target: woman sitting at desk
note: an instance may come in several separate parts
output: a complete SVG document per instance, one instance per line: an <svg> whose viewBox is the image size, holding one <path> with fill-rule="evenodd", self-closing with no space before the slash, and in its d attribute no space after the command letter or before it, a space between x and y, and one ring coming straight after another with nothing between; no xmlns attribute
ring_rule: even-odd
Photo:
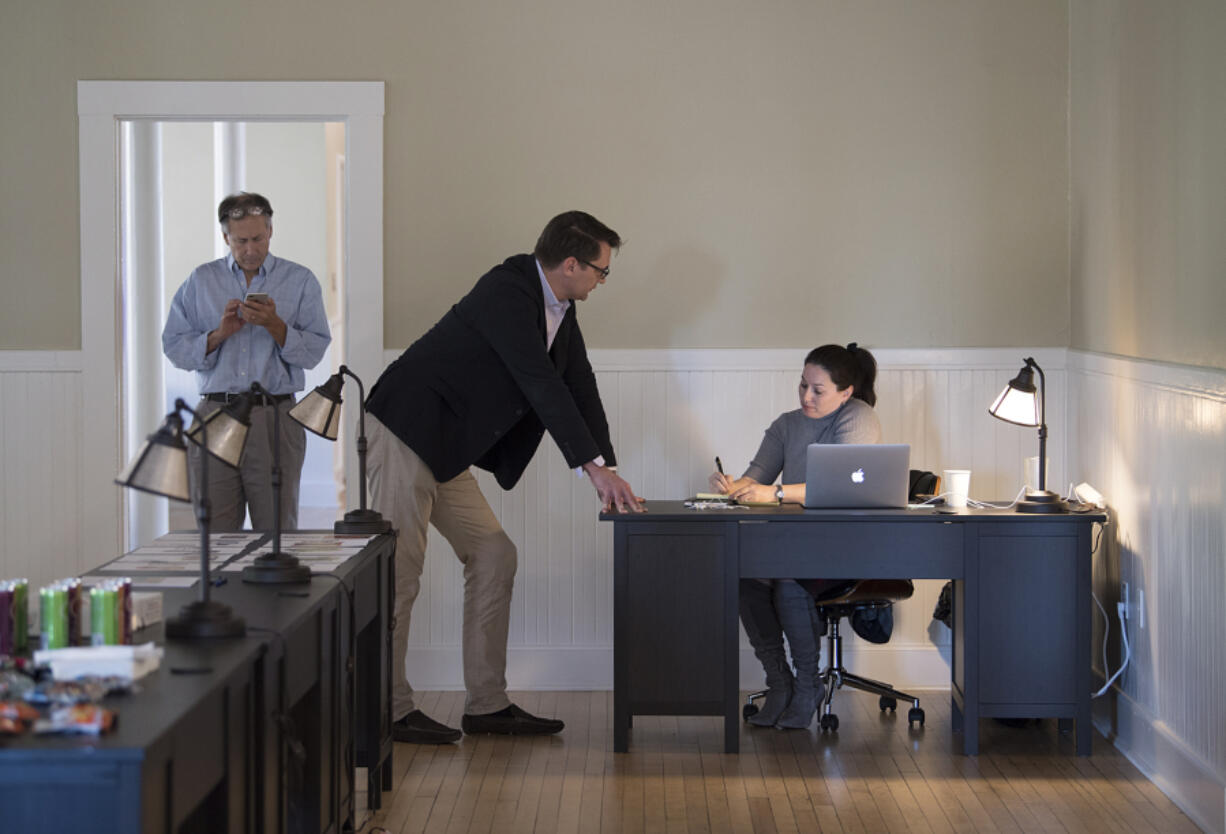
<svg viewBox="0 0 1226 834"><path fill-rule="evenodd" d="M742 501L803 503L805 491L806 447L811 443L860 444L880 442L881 426L874 409L877 363L870 352L852 343L845 347L831 344L818 347L806 356L799 386L800 409L782 413L767 429L760 447L744 474L734 481L718 471L708 479L715 490ZM818 618L812 595L794 580L740 580L740 617L753 648L764 669L768 691L763 707L748 719L751 724L786 729L808 728L825 691L819 680ZM783 641L786 634L796 672L789 667ZM772 485L778 476L781 485Z"/></svg>

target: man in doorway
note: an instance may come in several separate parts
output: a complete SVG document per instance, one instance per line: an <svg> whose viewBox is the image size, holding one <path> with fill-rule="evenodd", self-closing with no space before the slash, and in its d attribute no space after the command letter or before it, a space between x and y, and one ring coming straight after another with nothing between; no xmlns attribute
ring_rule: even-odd
<svg viewBox="0 0 1226 834"><path fill-rule="evenodd" d="M259 382L269 395L256 395L245 449L238 470L214 465L208 472L213 531L240 530L249 509L253 529L272 529L274 513L271 473L274 457L274 408L280 410L281 519L284 529L296 529L300 478L306 447L305 428L286 416L294 404L294 393L305 388L305 371L317 365L331 341L320 285L309 268L269 254L273 212L269 201L259 194L243 192L226 197L217 207L222 236L230 251L226 257L198 266L175 294L162 335L164 355L178 368L195 371L202 399L196 410L206 416L249 391L252 382ZM200 448L189 443L193 498L197 497Z"/></svg>
<svg viewBox="0 0 1226 834"><path fill-rule="evenodd" d="M444 317L385 370L368 397L370 472L373 506L398 528L395 570L393 735L399 742L444 743L458 740L461 732L431 719L416 707L405 669L410 613L419 591L430 523L448 540L464 567L463 662L467 698L461 727L465 733L548 734L563 730L563 721L533 716L510 702L506 692L505 665L516 548L493 514L469 468L474 465L493 473L502 489L513 488L548 430L569 466L587 475L605 509L642 511L641 500L617 473L608 425L577 320L575 305L606 280L613 250L621 245L619 235L589 214L573 210L551 219L538 239L534 254L514 255L488 272Z"/></svg>

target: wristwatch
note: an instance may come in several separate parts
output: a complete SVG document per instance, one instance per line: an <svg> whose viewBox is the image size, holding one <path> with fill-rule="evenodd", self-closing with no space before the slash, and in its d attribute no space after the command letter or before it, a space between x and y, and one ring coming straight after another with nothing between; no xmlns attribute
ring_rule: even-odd
<svg viewBox="0 0 1226 834"><path fill-rule="evenodd" d="M780 484L776 487L775 494L775 499L781 503L783 502L784 496L784 489L782 484Z"/></svg>

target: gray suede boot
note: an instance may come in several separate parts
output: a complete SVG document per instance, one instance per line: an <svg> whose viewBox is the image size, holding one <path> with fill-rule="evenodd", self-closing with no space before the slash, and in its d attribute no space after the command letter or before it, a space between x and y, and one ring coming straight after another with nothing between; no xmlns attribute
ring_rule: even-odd
<svg viewBox="0 0 1226 834"><path fill-rule="evenodd" d="M765 656L761 653L754 652L766 670L767 693L759 711L748 719L749 724L761 727L773 727L784 713L793 696L793 676L782 647L777 654Z"/></svg>
<svg viewBox="0 0 1226 834"><path fill-rule="evenodd" d="M761 727L773 727L792 698L793 678L784 649L782 630L774 609L771 585L750 579L740 582L740 616L751 645L765 672L768 690L764 701L758 712L748 718L748 724Z"/></svg>
<svg viewBox="0 0 1226 834"><path fill-rule="evenodd" d="M791 700L774 725L781 729L807 729L812 722L818 705L824 696L824 686L820 679L820 646L818 628L819 620L812 596L793 580L779 580L775 584L773 601L796 668Z"/></svg>

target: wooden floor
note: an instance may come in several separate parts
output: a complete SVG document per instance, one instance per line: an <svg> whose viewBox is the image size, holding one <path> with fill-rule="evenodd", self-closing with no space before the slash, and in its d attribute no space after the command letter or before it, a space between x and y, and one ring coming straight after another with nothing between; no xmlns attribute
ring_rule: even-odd
<svg viewBox="0 0 1226 834"><path fill-rule="evenodd" d="M946 692L921 693L927 721L923 730L909 732L904 715L879 713L874 696L843 691L835 698L841 726L838 735L742 727L740 755L724 755L722 722L714 718L635 717L628 754L612 753L612 692L512 692L512 700L532 712L565 720L564 733L550 737L464 737L457 745L395 745L393 790L383 794L383 808L373 815L360 795L359 832L424 832L981 832L1194 832L1199 829L1096 732L1092 757L1075 757L1072 736L1061 735L1053 719L1012 728L990 720L981 721L981 756L968 758L960 753L961 737L951 735L949 697ZM419 706L432 717L458 728L463 708L463 693L419 693Z"/></svg>

